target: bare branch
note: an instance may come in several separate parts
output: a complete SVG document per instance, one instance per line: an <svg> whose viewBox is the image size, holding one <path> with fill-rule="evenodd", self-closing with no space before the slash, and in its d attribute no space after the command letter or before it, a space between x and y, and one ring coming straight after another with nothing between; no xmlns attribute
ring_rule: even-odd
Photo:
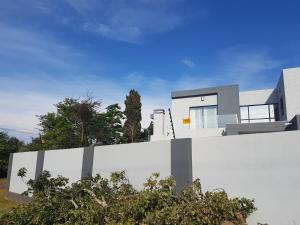
<svg viewBox="0 0 300 225"><path fill-rule="evenodd" d="M100 205L103 207L107 207L107 204L103 196L102 195L102 200L99 200L96 195L93 191L86 189L82 189L86 192L89 193L94 200Z"/></svg>

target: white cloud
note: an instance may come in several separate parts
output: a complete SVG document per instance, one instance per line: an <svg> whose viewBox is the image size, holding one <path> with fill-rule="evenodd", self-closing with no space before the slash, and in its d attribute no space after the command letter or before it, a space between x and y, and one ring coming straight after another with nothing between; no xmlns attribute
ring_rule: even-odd
<svg viewBox="0 0 300 225"><path fill-rule="evenodd" d="M190 68L196 67L194 66L196 65L195 62L189 59L182 59L181 62L186 66Z"/></svg>
<svg viewBox="0 0 300 225"><path fill-rule="evenodd" d="M57 102L57 98L40 93L25 93L9 92L0 90L0 128L5 131L22 139L27 142L30 141L31 137L36 137L39 132L38 129L38 118L35 116L44 114L49 111L53 111L54 107L53 104Z"/></svg>

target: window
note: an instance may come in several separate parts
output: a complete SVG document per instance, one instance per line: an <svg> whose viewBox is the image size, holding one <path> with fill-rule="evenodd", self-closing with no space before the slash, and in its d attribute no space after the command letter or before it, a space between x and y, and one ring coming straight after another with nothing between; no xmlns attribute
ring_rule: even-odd
<svg viewBox="0 0 300 225"><path fill-rule="evenodd" d="M193 128L216 128L218 127L217 116L217 106L204 106L202 107L196 107L190 108L190 116L191 122L190 127Z"/></svg>
<svg viewBox="0 0 300 225"><path fill-rule="evenodd" d="M251 123L268 122L272 122L277 121L278 115L277 117L278 112L277 114L278 109L277 108L277 104L268 104L266 105L258 105L242 106L240 107L241 117L241 123Z"/></svg>

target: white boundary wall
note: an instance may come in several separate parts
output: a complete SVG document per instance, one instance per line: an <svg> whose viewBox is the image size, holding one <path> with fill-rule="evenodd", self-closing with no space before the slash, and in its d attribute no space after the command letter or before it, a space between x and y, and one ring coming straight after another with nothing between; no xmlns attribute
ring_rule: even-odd
<svg viewBox="0 0 300 225"><path fill-rule="evenodd" d="M126 175L128 176L130 183L140 190L143 186L143 184L150 175L155 172L159 172L162 178L171 176L171 141L159 141L155 142L150 142L130 144L115 145L105 146L101 146L95 147L94 151L93 170L93 175L99 174L104 177L109 178L111 173L117 171L126 171Z"/></svg>
<svg viewBox="0 0 300 225"><path fill-rule="evenodd" d="M35 174L37 158L37 152L23 152L21 153L17 153L13 154L13 164L11 170L10 182L9 191L12 192L16 193L21 194L28 189L26 183L29 179L35 179ZM24 182L21 178L17 176L18 172L23 166L27 169L27 174L25 179L24 177Z"/></svg>
<svg viewBox="0 0 300 225"><path fill-rule="evenodd" d="M218 137L212 137L192 139L193 178L200 178L204 190L210 190L218 188L222 188L226 190L231 197L246 197L255 199L255 204L258 209L248 221L249 225L256 225L258 222L273 225L289 225L300 224L300 131L291 131L287 132L271 133Z"/></svg>
<svg viewBox="0 0 300 225"><path fill-rule="evenodd" d="M76 182L81 179L82 166L83 158L83 154L84 148L73 148L75 149L71 149L55 150L45 151L44 159L44 163L43 170L45 170L49 171L52 177L56 177L60 175L61 176L69 178L69 182L71 183Z"/></svg>
<svg viewBox="0 0 300 225"><path fill-rule="evenodd" d="M125 170L130 181L139 190L148 177L154 172L159 172L163 178L173 175L184 183L196 178L200 178L204 190L212 190L218 188L223 188L229 193L230 197L241 197L254 198L258 210L249 218L248 225L257 225L257 222L273 225L291 225L300 224L300 131L288 131L286 132L253 134L218 137L208 137L189 139L182 139L129 144L106 146L100 146L92 148L83 148L45 151L44 155L37 152L16 153L12 155L12 164L10 164L10 172L9 192L19 194L26 190L26 186L16 174L21 167L27 168L28 172L27 179L34 179L42 170L49 170L52 176L61 175L70 178L70 182L75 182L81 178L85 169L93 175L98 173L107 178L112 172ZM182 170L186 175L193 173L190 177L181 174ZM42 168L36 169L36 165ZM36 158L40 158L38 163ZM83 168L83 164L88 165Z"/></svg>

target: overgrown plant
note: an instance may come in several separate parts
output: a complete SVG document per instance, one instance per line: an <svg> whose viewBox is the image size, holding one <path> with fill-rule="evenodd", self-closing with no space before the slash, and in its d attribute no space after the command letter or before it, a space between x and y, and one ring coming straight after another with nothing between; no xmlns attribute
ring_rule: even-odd
<svg viewBox="0 0 300 225"><path fill-rule="evenodd" d="M226 221L235 224L239 224L239 219L236 215L241 215L245 219L255 210L254 201L246 198L236 198L230 199L224 190L202 192L200 180L195 180L192 184L179 193L175 192L175 180L172 178L160 179L158 173L154 173L146 182L143 190L139 191L133 188L126 177L124 172L112 173L110 179L103 178L99 175L83 179L68 186L68 179L62 177L52 178L49 172L44 171L38 180L31 180L28 182L29 188L24 194L32 194L32 202L26 205L20 205L0 218L0 224L14 224L27 225L34 224L38 225L43 224L47 225L58 224L96 224L119 225L123 224L132 225L137 225L141 224L148 225L173 225L180 224L189 225L193 224L206 225L219 225ZM19 174L23 178L26 174L26 170L23 169Z"/></svg>

